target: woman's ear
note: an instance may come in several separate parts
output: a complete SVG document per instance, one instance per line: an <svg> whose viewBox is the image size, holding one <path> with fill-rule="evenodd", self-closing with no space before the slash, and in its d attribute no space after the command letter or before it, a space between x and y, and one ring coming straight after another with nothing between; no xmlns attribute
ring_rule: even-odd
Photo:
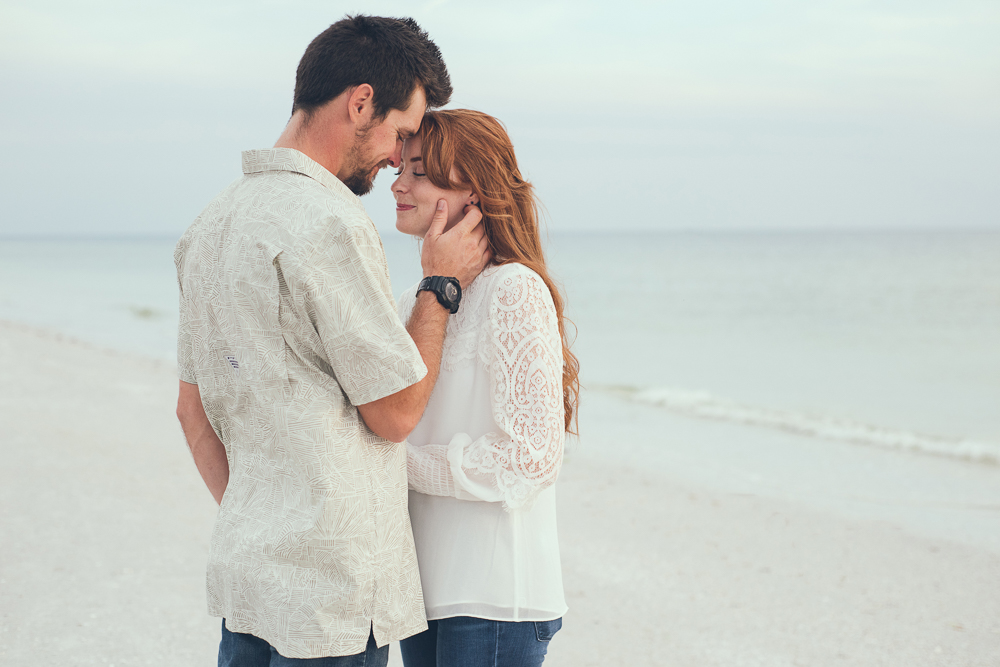
<svg viewBox="0 0 1000 667"><path fill-rule="evenodd" d="M470 204L474 205L478 205L479 203L479 196L474 193L470 193L469 202Z"/></svg>

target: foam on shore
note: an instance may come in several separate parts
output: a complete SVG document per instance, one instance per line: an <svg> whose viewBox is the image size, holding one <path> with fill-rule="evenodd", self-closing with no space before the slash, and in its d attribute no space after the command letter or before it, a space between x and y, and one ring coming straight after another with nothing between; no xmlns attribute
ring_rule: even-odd
<svg viewBox="0 0 1000 667"><path fill-rule="evenodd" d="M895 450L934 455L996 465L1000 463L1000 443L989 442L924 434L878 426L835 417L748 405L713 395L707 392L665 387L644 388L613 386L595 388L619 395L636 402L658 407L686 416L772 429L825 439Z"/></svg>

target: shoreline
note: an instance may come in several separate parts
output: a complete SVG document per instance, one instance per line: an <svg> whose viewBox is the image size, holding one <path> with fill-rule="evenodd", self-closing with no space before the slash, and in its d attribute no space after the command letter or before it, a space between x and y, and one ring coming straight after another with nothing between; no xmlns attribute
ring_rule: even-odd
<svg viewBox="0 0 1000 667"><path fill-rule="evenodd" d="M719 422L728 422L829 441L841 442L884 449L960 460L989 465L1000 465L1000 443L919 433L820 414L791 411L745 404L715 396L707 392L696 392L668 387L644 388L613 386L598 386L599 391L620 396L627 400L660 408L677 415Z"/></svg>

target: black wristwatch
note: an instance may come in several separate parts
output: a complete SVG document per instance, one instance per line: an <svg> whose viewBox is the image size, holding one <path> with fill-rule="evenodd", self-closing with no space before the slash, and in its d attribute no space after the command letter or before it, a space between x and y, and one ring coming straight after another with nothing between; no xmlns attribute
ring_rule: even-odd
<svg viewBox="0 0 1000 667"><path fill-rule="evenodd" d="M422 291L427 290L434 292L439 303L448 310L451 314L455 314L458 310L462 295L461 287L459 282L455 277L429 276L424 278L419 284L417 294Z"/></svg>

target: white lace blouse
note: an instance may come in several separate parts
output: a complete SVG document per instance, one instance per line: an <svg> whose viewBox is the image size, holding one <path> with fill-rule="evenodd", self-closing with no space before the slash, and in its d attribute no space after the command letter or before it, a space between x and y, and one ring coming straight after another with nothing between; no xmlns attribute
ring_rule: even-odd
<svg viewBox="0 0 1000 667"><path fill-rule="evenodd" d="M440 375L422 419L407 441L410 514L428 620L464 615L506 621L536 621L557 619L566 612L556 528L555 482L562 460L565 433L562 382L562 349L554 305L541 277L521 264L487 268L464 292L459 312L450 319L445 340ZM415 301L415 286L399 299L400 318L407 322Z"/></svg>

